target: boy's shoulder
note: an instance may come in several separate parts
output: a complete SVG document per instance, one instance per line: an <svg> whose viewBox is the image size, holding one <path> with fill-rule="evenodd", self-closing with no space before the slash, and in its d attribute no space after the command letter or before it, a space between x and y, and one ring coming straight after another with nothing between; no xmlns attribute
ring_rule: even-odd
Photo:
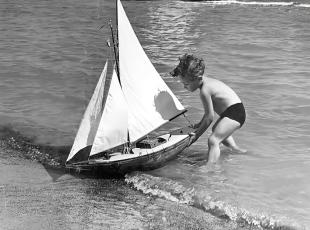
<svg viewBox="0 0 310 230"><path fill-rule="evenodd" d="M204 80L206 84L205 85L210 88L217 88L223 86L227 86L224 82L215 78L209 77L205 77Z"/></svg>
<svg viewBox="0 0 310 230"><path fill-rule="evenodd" d="M215 78L214 77L204 76L204 78L208 81L209 81L210 84L217 83L224 83L222 81Z"/></svg>
<svg viewBox="0 0 310 230"><path fill-rule="evenodd" d="M203 87L201 88L203 92L202 93L206 94L210 94L212 96L214 94L216 94L223 91L227 91L229 87L223 82L220 80L210 77L205 77L203 80Z"/></svg>
<svg viewBox="0 0 310 230"><path fill-rule="evenodd" d="M202 81L202 85L200 89L201 94L206 95L210 94L209 95L211 96L212 88L213 88L212 84L213 86L212 80L213 82L213 79L208 77L203 77Z"/></svg>
<svg viewBox="0 0 310 230"><path fill-rule="evenodd" d="M214 78L207 76L203 76L203 85L205 89L213 89L211 88L216 87L216 85L220 83L220 81Z"/></svg>

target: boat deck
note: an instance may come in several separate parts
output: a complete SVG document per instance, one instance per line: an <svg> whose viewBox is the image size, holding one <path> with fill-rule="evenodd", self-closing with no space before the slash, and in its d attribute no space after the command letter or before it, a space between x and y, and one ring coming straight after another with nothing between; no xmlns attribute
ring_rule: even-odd
<svg viewBox="0 0 310 230"><path fill-rule="evenodd" d="M111 157L108 159L102 158L89 160L88 164L108 163L125 160L137 158L161 151L165 151L179 142L182 141L188 137L188 135L173 135L167 134L163 136L160 136L168 140L164 143L157 146L153 148L133 148L132 150L133 154L122 154L121 152L117 152L110 155Z"/></svg>

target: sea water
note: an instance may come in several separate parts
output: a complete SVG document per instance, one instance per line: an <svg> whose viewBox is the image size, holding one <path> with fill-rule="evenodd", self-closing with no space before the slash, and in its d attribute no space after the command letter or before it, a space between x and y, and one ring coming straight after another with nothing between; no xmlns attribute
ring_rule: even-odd
<svg viewBox="0 0 310 230"><path fill-rule="evenodd" d="M310 148L309 143L310 131L310 80L310 5L306 0L290 1L238 1L234 0L207 2L159 1L124 1L123 5L141 43L150 59L169 86L185 106L189 108L186 120L181 118L172 124L182 126L199 121L204 113L197 92L191 93L185 90L181 84L167 74L177 63L177 58L186 52L198 54L205 59L207 75L223 81L233 88L243 101L247 112L246 124L233 135L237 143L249 151L245 154L237 154L222 147L221 159L213 169L206 167L207 138L211 131L206 132L197 142L164 167L150 172L137 172L126 175L126 179L99 179L78 177L63 172L62 168L64 160L71 146L81 118L107 58L113 58L113 51L105 45L109 35L108 21L115 18L115 2L106 0L87 1L37 1L29 0L16 2L0 0L0 114L1 140L0 163L1 167L0 186L1 207L0 220L5 229L84 229L122 229L131 228L150 229L167 228L238 229L256 226L268 229L310 229Z"/></svg>

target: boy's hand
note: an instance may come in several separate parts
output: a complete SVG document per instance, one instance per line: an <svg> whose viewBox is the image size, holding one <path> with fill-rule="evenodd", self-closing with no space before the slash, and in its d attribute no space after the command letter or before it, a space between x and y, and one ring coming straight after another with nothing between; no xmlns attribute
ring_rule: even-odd
<svg viewBox="0 0 310 230"><path fill-rule="evenodd" d="M187 147L188 147L192 144L197 140L197 136L195 132L190 132L192 133L189 133L190 138L189 139L189 144L188 142Z"/></svg>
<svg viewBox="0 0 310 230"><path fill-rule="evenodd" d="M182 127L184 128L177 129L171 132L170 133L170 134L175 135L185 135L191 133L195 131L193 128L189 127Z"/></svg>
<svg viewBox="0 0 310 230"><path fill-rule="evenodd" d="M199 123L197 124L193 124L189 126L187 126L193 129L197 129L199 127Z"/></svg>

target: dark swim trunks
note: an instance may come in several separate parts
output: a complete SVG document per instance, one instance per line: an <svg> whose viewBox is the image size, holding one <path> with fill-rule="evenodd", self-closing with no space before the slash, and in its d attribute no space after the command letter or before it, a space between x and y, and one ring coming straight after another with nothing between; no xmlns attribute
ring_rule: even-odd
<svg viewBox="0 0 310 230"><path fill-rule="evenodd" d="M227 117L240 123L240 127L244 124L246 116L245 110L243 104L241 103L236 103L227 108L220 116L221 119L225 117Z"/></svg>

